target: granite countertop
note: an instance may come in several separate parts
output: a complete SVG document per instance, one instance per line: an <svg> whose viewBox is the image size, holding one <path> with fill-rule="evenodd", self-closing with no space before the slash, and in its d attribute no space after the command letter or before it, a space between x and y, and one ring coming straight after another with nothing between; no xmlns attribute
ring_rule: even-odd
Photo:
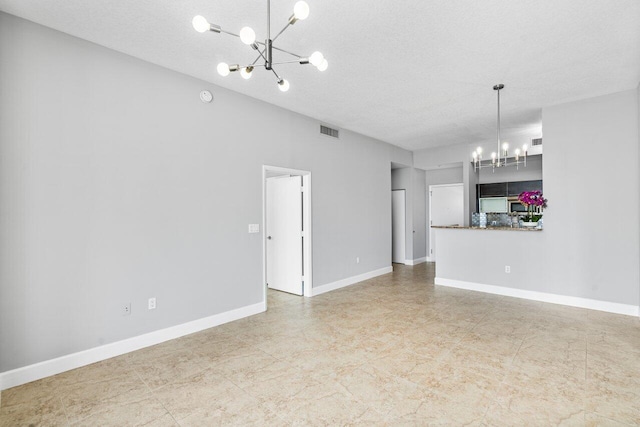
<svg viewBox="0 0 640 427"><path fill-rule="evenodd" d="M458 229L481 230L490 230L513 231L541 231L543 230L535 227L522 227L518 228L495 226L490 226L483 228L479 227L459 226L455 226L432 226L432 228L451 229Z"/></svg>

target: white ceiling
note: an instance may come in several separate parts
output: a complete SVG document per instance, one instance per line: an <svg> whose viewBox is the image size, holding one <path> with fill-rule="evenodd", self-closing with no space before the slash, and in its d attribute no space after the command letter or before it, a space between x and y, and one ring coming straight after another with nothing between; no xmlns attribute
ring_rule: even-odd
<svg viewBox="0 0 640 427"><path fill-rule="evenodd" d="M422 0L403 1L361 0L307 0L312 10L308 19L295 24L277 40L276 45L305 56L319 49L330 62L324 74L311 65L282 65L275 69L292 84L289 93L279 92L273 75L261 69L247 82L235 73L223 79L214 69L219 62L246 63L254 60L255 52L235 38L224 34L198 33L190 26L193 15L201 14L224 29L237 33L245 24L254 28L261 40L266 34L266 0L0 0L1 10L145 60L352 131L358 132L411 150L456 143L476 143L495 139L496 100L492 85L503 82L506 87L501 96L504 139L528 138L541 135L541 107L633 88L640 82L640 0L484 0L480 1ZM272 35L284 26L296 0L272 0ZM275 61L290 59L276 52Z"/></svg>

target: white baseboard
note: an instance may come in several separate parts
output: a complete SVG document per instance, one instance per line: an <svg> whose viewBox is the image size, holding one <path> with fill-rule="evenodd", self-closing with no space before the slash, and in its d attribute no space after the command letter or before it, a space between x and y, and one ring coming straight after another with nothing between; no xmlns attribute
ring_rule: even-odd
<svg viewBox="0 0 640 427"><path fill-rule="evenodd" d="M405 265L411 265L411 266L420 264L426 262L427 262L427 257L421 257L423 258L419 258L411 260L405 260Z"/></svg>
<svg viewBox="0 0 640 427"><path fill-rule="evenodd" d="M341 288L372 278L385 274L393 272L393 266L383 268L347 278L317 287L314 287L312 291L312 295L315 296Z"/></svg>
<svg viewBox="0 0 640 427"><path fill-rule="evenodd" d="M640 316L640 309L638 306L610 302L577 297L560 295L498 286L435 277L434 282L437 285L482 292L537 301L570 306L633 316Z"/></svg>
<svg viewBox="0 0 640 427"><path fill-rule="evenodd" d="M262 302L204 318L108 344L23 367L0 373L0 390L6 389L94 363L190 334L266 311L266 302Z"/></svg>
<svg viewBox="0 0 640 427"><path fill-rule="evenodd" d="M427 256L426 258L426 262L434 262L434 259L431 258L433 257Z"/></svg>

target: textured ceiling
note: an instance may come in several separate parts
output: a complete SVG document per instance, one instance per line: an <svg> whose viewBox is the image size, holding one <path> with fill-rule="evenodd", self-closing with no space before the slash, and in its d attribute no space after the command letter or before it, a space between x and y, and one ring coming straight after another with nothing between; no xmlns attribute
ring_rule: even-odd
<svg viewBox="0 0 640 427"><path fill-rule="evenodd" d="M308 19L294 24L275 44L306 56L319 49L329 61L329 69L321 74L314 66L282 65L276 70L292 84L290 92L280 93L271 74L260 69L248 82L235 73L223 79L215 70L218 62L245 63L254 60L254 52L235 38L222 34L195 32L190 24L193 16L201 13L211 22L237 33L245 24L254 28L261 40L266 34L266 1L257 0L0 0L1 10L90 41L349 130L355 131L411 150L455 143L476 143L495 140L496 98L492 86L498 82L507 85L501 96L504 139L534 138L541 135L541 107L633 88L640 82L640 0L529 0L435 1L307 0L312 10ZM272 34L278 31L290 16L295 0L272 0ZM276 61L290 58L276 53Z"/></svg>

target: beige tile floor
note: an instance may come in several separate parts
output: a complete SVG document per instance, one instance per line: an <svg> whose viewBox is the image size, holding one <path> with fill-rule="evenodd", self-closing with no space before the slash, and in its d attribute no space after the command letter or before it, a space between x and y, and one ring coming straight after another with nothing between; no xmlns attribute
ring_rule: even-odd
<svg viewBox="0 0 640 427"><path fill-rule="evenodd" d="M395 266L396 272L310 299L269 291L268 312L2 392L0 426L43 425L115 426L304 425L488 425L540 426L555 425L640 425L640 322L637 318L433 286L434 264L424 264L413 267Z"/></svg>

